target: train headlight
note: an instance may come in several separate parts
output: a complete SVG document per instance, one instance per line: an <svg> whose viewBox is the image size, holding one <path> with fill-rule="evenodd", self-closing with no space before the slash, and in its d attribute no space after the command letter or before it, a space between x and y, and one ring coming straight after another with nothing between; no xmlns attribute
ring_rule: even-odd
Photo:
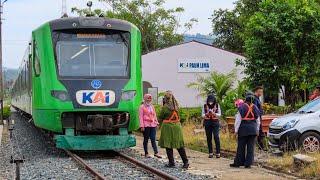
<svg viewBox="0 0 320 180"><path fill-rule="evenodd" d="M70 99L70 98L67 92L62 90L52 90L51 93L52 96L62 101L69 101Z"/></svg>
<svg viewBox="0 0 320 180"><path fill-rule="evenodd" d="M134 90L130 90L132 91L123 91L122 94L121 99L125 101L129 101L133 99L135 96L136 95L136 91Z"/></svg>

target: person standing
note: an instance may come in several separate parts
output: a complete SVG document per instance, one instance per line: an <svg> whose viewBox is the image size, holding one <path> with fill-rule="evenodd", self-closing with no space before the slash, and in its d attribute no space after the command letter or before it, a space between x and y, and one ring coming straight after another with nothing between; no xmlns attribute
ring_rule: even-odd
<svg viewBox="0 0 320 180"><path fill-rule="evenodd" d="M252 93L248 93L246 96L245 102L238 107L238 112L236 116L235 123L235 134L237 135L237 139L238 143L236 156L233 164L230 164L231 167L236 167L245 166L245 168L250 168L253 163L254 159L255 140L259 133L260 123L260 112L257 106L253 102L255 97Z"/></svg>
<svg viewBox="0 0 320 180"><path fill-rule="evenodd" d="M204 118L204 122L203 122L205 129L209 154L209 158L213 158L212 138L212 134L214 137L215 144L216 150L216 158L220 158L220 139L219 135L220 127L219 118L221 115L221 110L219 105L218 104L214 95L208 95L206 102L202 108L202 117Z"/></svg>
<svg viewBox="0 0 320 180"><path fill-rule="evenodd" d="M262 106L260 99L261 96L263 96L263 87L261 86L257 86L254 90L254 94L255 98L254 99L253 104L255 104L259 110L259 115L261 122L262 122L263 109ZM260 122L259 132L258 141L258 145L260 150L265 150L265 145L264 141L265 139L265 135L262 128L262 123L261 124Z"/></svg>
<svg viewBox="0 0 320 180"><path fill-rule="evenodd" d="M180 120L178 103L173 95L170 91L167 91L164 96L163 101L163 106L160 113L159 119L161 123L161 133L159 142L159 146L166 149L166 151L169 162L166 166L167 167L175 167L175 163L173 153L173 149L177 149L181 158L183 162L183 168L187 169L189 166L188 160L184 146L183 134L181 125Z"/></svg>
<svg viewBox="0 0 320 180"><path fill-rule="evenodd" d="M234 103L235 107L238 108L245 102L241 99L237 99Z"/></svg>
<svg viewBox="0 0 320 180"><path fill-rule="evenodd" d="M158 158L162 158L161 157L158 153L158 151L156 141L156 129L159 123L158 122L155 109L153 105L152 104L152 96L149 94L145 94L144 97L144 101L142 105L140 106L139 110L140 128L143 133L144 136L143 145L145 153L145 157L151 157L148 152L148 141L150 138L154 152L154 156Z"/></svg>
<svg viewBox="0 0 320 180"><path fill-rule="evenodd" d="M313 94L309 97L309 101L310 99L311 101L316 99L320 97L320 85L316 86L316 87L312 93Z"/></svg>

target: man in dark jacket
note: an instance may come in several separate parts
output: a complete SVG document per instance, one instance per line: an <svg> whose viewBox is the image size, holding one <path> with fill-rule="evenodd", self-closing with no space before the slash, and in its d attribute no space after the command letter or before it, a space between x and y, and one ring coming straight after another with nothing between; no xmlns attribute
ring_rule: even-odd
<svg viewBox="0 0 320 180"><path fill-rule="evenodd" d="M254 94L255 98L254 99L253 104L255 104L259 110L260 114L259 114L261 122L260 124L258 140L259 149L262 150L266 149L265 148L264 142L265 136L264 132L263 134L262 124L262 120L263 110L262 105L260 99L261 96L263 96L263 87L261 86L256 86L254 90Z"/></svg>
<svg viewBox="0 0 320 180"><path fill-rule="evenodd" d="M254 155L255 139L259 132L260 122L260 112L256 105L253 102L255 98L252 93L247 93L246 98L244 103L239 106L235 121L235 132L238 137L238 143L236 156L233 164L230 164L231 167L236 167L245 166L245 168L250 168L253 163L254 159Z"/></svg>

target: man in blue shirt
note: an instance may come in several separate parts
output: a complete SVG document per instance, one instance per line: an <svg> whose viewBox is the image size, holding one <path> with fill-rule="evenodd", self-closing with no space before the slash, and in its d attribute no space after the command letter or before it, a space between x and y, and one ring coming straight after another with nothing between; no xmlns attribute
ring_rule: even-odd
<svg viewBox="0 0 320 180"><path fill-rule="evenodd" d="M262 120L263 110L262 105L260 99L261 96L263 96L263 88L262 86L258 86L254 88L254 95L255 97L253 103L254 104L256 105L260 112L260 119L261 121L259 131L258 142L259 148L260 150L264 150L265 148L264 140L265 138L265 134L263 133L262 124Z"/></svg>

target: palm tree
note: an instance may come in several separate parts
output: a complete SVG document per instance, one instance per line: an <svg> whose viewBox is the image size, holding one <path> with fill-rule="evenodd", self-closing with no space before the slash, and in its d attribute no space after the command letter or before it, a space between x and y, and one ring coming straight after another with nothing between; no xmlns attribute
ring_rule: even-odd
<svg viewBox="0 0 320 180"><path fill-rule="evenodd" d="M219 103L222 103L223 99L232 88L234 81L236 78L236 72L237 71L233 70L232 71L226 74L219 73L214 71L210 75L205 77L203 76L198 76L197 81L188 84L187 87L192 88L193 88L199 91L199 96L205 97L209 94L215 94L216 98Z"/></svg>

